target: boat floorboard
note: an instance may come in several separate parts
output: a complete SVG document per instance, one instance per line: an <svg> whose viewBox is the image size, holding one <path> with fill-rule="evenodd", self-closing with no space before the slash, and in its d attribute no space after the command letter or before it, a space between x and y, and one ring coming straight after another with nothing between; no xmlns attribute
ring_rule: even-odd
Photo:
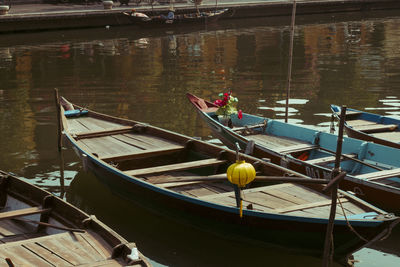
<svg viewBox="0 0 400 267"><path fill-rule="evenodd" d="M372 125L367 125L353 126L354 129L367 133L382 132L387 132L394 131L398 126L394 124L370 124Z"/></svg>
<svg viewBox="0 0 400 267"><path fill-rule="evenodd" d="M310 190L302 186L291 184L280 184L276 185L266 186L242 190L243 194L243 206L246 208L250 203L253 210L257 210L267 212L275 212L295 216L307 216L325 218L329 217L331 199L326 196L315 191ZM224 193L219 193L195 194L198 198L218 204L234 206L236 205L235 193L232 191ZM336 211L336 216L344 216L343 210L348 215L365 212L347 199L342 198L342 206L341 208L339 202ZM196 184L194 187L199 186L200 185Z"/></svg>
<svg viewBox="0 0 400 267"><path fill-rule="evenodd" d="M24 240L2 244L0 246L0 257L5 258L10 258L15 265L36 266L72 266L90 264L94 262L100 266L102 262L105 262L111 259L111 250L113 249L103 242L100 245L100 238L96 238L96 233L72 233L66 232L64 233L51 235Z"/></svg>
<svg viewBox="0 0 400 267"><path fill-rule="evenodd" d="M33 229L28 229L28 228L15 222L11 220L1 220L0 223L0 238L3 238L18 235L29 233Z"/></svg>
<svg viewBox="0 0 400 267"><path fill-rule="evenodd" d="M354 127L366 125L376 125L377 123L365 120L355 119L357 120L346 120L346 124L352 127Z"/></svg>
<svg viewBox="0 0 400 267"><path fill-rule="evenodd" d="M249 139L250 140L252 140L259 144L260 144L268 148L275 150L280 150L284 148L296 146L301 145L308 145L308 143L299 140L287 138L285 137L281 137L270 135L260 134L256 134L254 135L249 135L245 137Z"/></svg>
<svg viewBox="0 0 400 267"><path fill-rule="evenodd" d="M177 144L173 142L160 138L156 137L148 136L141 134L135 134L120 134L108 136L97 137L78 140L78 144L83 145L87 148L93 153L95 153L101 158L117 156L123 154L135 154L143 152L146 150L166 147L167 148L171 148L171 146L177 146Z"/></svg>
<svg viewBox="0 0 400 267"><path fill-rule="evenodd" d="M394 132L386 132L376 133L370 134L374 137L396 143L400 143L400 132L396 131Z"/></svg>

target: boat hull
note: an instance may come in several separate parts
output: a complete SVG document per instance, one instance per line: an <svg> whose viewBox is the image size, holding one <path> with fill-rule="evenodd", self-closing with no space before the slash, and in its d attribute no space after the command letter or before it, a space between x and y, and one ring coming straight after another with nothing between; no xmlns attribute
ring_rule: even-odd
<svg viewBox="0 0 400 267"><path fill-rule="evenodd" d="M345 178L340 184L341 189L354 192L356 196L388 211L400 214L400 189L364 179L359 179L348 173ZM255 143L251 155L258 158L267 158L273 163L287 168L314 178L326 178L331 176L331 169L321 166L307 163L306 161L280 153ZM249 142L249 139L237 133L230 128L222 125L211 115L213 112L206 113L202 110L213 109L213 104L205 101L188 93L189 100L195 107L198 114L209 127L215 137L221 140L223 144L234 150L237 142L243 150ZM332 151L336 151L336 144L337 136L308 129L301 129L301 126L291 125L289 123L287 127L291 127L288 131L294 131L303 130L307 132L307 135L313 135L311 133L315 132L315 136L329 144ZM351 148L355 151L354 147L363 147L367 148L369 144L360 142L357 140L347 138L348 143L354 148ZM400 154L397 150L389 150L384 147L380 147L380 154L396 155ZM280 124L280 129L286 127L283 123L275 122ZM199 101L203 103L196 104ZM364 150L369 151L369 148ZM372 154L374 152L367 152Z"/></svg>
<svg viewBox="0 0 400 267"><path fill-rule="evenodd" d="M208 202L193 202L169 195L168 191L147 185L140 181L126 176L117 170L105 165L100 161L88 156L70 137L69 141L79 156L85 161L84 165L95 174L97 178L119 196L156 213L173 219L179 222L217 235L221 237L244 242L248 242L269 247L283 247L294 252L303 253L315 256L321 256L327 224L327 220L309 220L296 217L283 220L279 218L269 217L253 216L244 211L244 216L240 219L238 210L225 209ZM341 221L334 227L335 255L336 260L342 260L365 244L356 234L350 230L345 221ZM384 234L391 221L387 221L375 226L353 226L356 231L368 240L376 238L377 231Z"/></svg>
<svg viewBox="0 0 400 267"><path fill-rule="evenodd" d="M344 125L346 133L349 137L372 142L383 145L388 146L395 148L400 148L400 143L387 139L379 138L355 129L346 123ZM400 120L393 118L382 116L375 114L360 111L352 109L347 110L355 112L361 112L357 117L373 122L385 121L387 123L377 123L381 125L389 124L400 125ZM341 109L337 106L331 104L331 109L337 120L339 119L338 111ZM394 132L399 132L398 127Z"/></svg>

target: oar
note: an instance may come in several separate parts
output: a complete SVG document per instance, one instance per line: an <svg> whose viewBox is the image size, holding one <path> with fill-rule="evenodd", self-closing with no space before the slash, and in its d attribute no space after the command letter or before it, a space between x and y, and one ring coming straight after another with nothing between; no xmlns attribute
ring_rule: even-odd
<svg viewBox="0 0 400 267"><path fill-rule="evenodd" d="M286 176L256 176L254 182L286 182L301 183L324 184L328 184L330 180L322 179L314 179L301 177L291 176L290 177ZM186 176L176 177L172 180L167 181L163 180L154 183L159 184L169 182L198 182L196 181L203 182L215 182L227 180L226 174L216 174L218 175L204 176Z"/></svg>

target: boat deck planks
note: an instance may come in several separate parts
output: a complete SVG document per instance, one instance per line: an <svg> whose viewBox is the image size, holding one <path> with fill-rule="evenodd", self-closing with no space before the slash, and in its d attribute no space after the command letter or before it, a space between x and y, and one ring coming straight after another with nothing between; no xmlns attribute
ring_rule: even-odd
<svg viewBox="0 0 400 267"><path fill-rule="evenodd" d="M10 220L1 220L0 223L0 242L2 242L3 238L3 237L7 237L29 233L29 231L26 227L22 226L21 226Z"/></svg>
<svg viewBox="0 0 400 267"><path fill-rule="evenodd" d="M9 257L16 265L29 263L35 266L72 266L92 263L93 262L100 263L103 261L110 259L111 255L109 251L111 251L111 247L104 250L94 249L97 247L93 243L98 242L86 233L67 233L57 234L4 244L0 245L0 255L3 257Z"/></svg>
<svg viewBox="0 0 400 267"><path fill-rule="evenodd" d="M104 130L116 128L121 126L120 124L111 122L110 121L106 121L92 117L82 116L78 118L80 123L86 127L91 131L98 130Z"/></svg>
<svg viewBox="0 0 400 267"><path fill-rule="evenodd" d="M354 127L364 126L369 125L376 125L377 123L365 120L355 119L357 120L346 120L346 122L349 126Z"/></svg>
<svg viewBox="0 0 400 267"><path fill-rule="evenodd" d="M382 132L389 131L394 131L398 126L394 124L386 124L388 125L380 124L369 124L367 125L353 126L354 129L367 133Z"/></svg>
<svg viewBox="0 0 400 267"><path fill-rule="evenodd" d="M399 143L400 141L400 132L383 132L379 133L376 133L370 134L374 137L382 139L389 140L392 142Z"/></svg>
<svg viewBox="0 0 400 267"><path fill-rule="evenodd" d="M253 134L245 136L250 140L252 140L261 145L273 150L277 151L277 152L285 154L310 150L317 148L317 146L299 140L288 138L282 137L278 137L270 135Z"/></svg>
<svg viewBox="0 0 400 267"><path fill-rule="evenodd" d="M114 138L118 139L123 142L124 142L133 146L137 146L142 149L159 148L170 145L178 145L178 144L169 140L162 138L154 136L150 136L145 134L135 133L136 134L131 133L130 134L126 134L114 136Z"/></svg>
<svg viewBox="0 0 400 267"><path fill-rule="evenodd" d="M210 158L212 159L206 159L179 163L146 168L130 170L124 171L125 174L133 176L141 176L146 175L166 172L173 171L185 170L201 168L203 167L216 166L222 164L226 162L225 160L221 160Z"/></svg>

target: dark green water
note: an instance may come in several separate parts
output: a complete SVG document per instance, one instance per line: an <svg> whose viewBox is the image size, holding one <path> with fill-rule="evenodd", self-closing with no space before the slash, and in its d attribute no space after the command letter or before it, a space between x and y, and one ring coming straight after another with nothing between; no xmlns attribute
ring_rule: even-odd
<svg viewBox="0 0 400 267"><path fill-rule="evenodd" d="M13 172L58 195L63 195L69 201L103 220L128 239L137 243L139 249L155 263L173 266L321 266L319 259L293 254L281 249L259 247L230 241L178 223L168 218L160 217L116 197L93 176L82 171L80 163L70 148L64 151L66 189L62 192L59 180L60 163L57 148L57 130L53 88L58 88L61 94L73 102L104 113L149 123L191 136L212 139L211 133L197 116L184 95L189 92L214 101L220 92L231 90L239 99L239 108L246 112L283 119L287 73L289 38L289 18L277 20L259 20L221 21L218 26L176 31L142 31L132 27L26 34L0 35L0 169ZM326 17L299 17L295 33L290 115L290 121L329 130L330 109L329 104L333 103L383 114L400 115L400 30L400 16L380 14L367 18L360 14L345 14ZM400 262L400 231L396 229L390 238L356 254L357 266L398 266Z"/></svg>

